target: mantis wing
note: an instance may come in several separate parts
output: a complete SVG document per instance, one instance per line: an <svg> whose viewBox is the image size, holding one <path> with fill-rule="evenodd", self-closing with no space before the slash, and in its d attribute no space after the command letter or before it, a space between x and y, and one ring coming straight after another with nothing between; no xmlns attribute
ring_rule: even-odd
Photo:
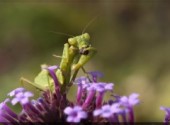
<svg viewBox="0 0 170 125"><path fill-rule="evenodd" d="M49 76L48 71L47 71L43 69L39 74L35 77L34 82L32 82L22 77L20 80L22 85L23 83L24 85L24 82L28 83L35 87L36 88L42 91L47 91L45 90L49 89L53 91L54 90L54 86L52 78Z"/></svg>
<svg viewBox="0 0 170 125"><path fill-rule="evenodd" d="M52 79L49 75L48 71L44 69L42 69L42 71L35 77L34 82L38 87L39 88L43 88L43 90L47 90L48 89L53 90L54 88L54 84Z"/></svg>

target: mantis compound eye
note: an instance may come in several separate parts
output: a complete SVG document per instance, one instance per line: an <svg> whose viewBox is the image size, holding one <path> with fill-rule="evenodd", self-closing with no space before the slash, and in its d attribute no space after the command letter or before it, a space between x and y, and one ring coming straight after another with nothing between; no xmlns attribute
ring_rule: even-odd
<svg viewBox="0 0 170 125"><path fill-rule="evenodd" d="M87 39L85 40L90 40L90 35L88 33L84 33L83 36L83 38Z"/></svg>
<svg viewBox="0 0 170 125"><path fill-rule="evenodd" d="M89 51L90 50L85 50L83 53L83 55L88 55Z"/></svg>
<svg viewBox="0 0 170 125"><path fill-rule="evenodd" d="M74 38L69 38L68 40L69 44L75 46L77 43L76 39Z"/></svg>
<svg viewBox="0 0 170 125"><path fill-rule="evenodd" d="M80 50L80 54L84 55L88 55L89 52L90 51L83 48L81 49Z"/></svg>

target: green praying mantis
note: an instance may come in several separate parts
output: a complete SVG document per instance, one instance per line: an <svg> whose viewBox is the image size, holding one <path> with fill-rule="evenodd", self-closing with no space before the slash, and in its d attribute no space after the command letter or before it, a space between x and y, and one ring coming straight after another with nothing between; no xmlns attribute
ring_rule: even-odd
<svg viewBox="0 0 170 125"><path fill-rule="evenodd" d="M96 53L97 51L93 46L92 48L90 40L90 36L88 33L84 33L84 34L70 38L69 38L67 43L64 44L63 52L61 57L61 61L59 67L56 71L56 75L61 86L61 88L66 89L66 87L71 85L75 79L80 68L81 69L85 72L85 71L83 67ZM24 78L21 78L21 83L25 82L29 83L34 86L38 89L44 91L45 91L48 89L52 91L54 90L54 86L53 81L49 74L47 70L43 69L42 70L36 77L35 76L34 82L30 82L30 81Z"/></svg>

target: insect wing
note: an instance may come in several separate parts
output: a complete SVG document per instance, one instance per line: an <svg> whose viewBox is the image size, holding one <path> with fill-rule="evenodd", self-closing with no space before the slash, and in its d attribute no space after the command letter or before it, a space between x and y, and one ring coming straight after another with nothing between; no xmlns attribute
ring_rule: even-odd
<svg viewBox="0 0 170 125"><path fill-rule="evenodd" d="M42 69L42 71L35 77L34 82L36 85L36 86L40 86L38 87L43 88L43 90L49 89L53 88L54 84L52 83L52 79L49 75L48 71L44 69Z"/></svg>

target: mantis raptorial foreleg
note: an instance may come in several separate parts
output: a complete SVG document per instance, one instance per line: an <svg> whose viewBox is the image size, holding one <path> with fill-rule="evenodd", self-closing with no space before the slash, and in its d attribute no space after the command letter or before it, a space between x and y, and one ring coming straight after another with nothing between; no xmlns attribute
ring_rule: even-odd
<svg viewBox="0 0 170 125"><path fill-rule="evenodd" d="M94 56L97 51L96 49L92 47L87 47L89 48L85 48L84 51L83 49L84 53L82 53L76 65L75 63L72 67L72 70L76 70L79 69L85 65L93 56L93 54Z"/></svg>
<svg viewBox="0 0 170 125"><path fill-rule="evenodd" d="M71 68L71 66L73 62L74 58L77 53L78 49L73 46L69 46L69 44L67 43L65 44L64 45L64 46L62 58L60 65L60 67L57 71L56 74L58 79L60 83L60 84L64 84L64 83L68 84L69 81L70 83Z"/></svg>
<svg viewBox="0 0 170 125"><path fill-rule="evenodd" d="M76 59L76 63L75 61L74 64L72 66L72 71L74 71L73 75L72 76L70 81L72 82L70 83L71 85L73 81L74 81L79 70L81 68L85 74L86 74L88 79L91 81L88 75L83 66L86 64L84 63L87 63L93 56L96 52L97 52L95 48L91 47L87 47L89 48L84 48L84 49L80 51L82 51L80 56Z"/></svg>
<svg viewBox="0 0 170 125"><path fill-rule="evenodd" d="M64 43L64 47L62 57L60 64L60 66L56 73L58 80L60 83L61 84L65 83L64 82L64 72L66 72L67 68L66 68L68 64L69 56L69 46L67 42L65 45Z"/></svg>
<svg viewBox="0 0 170 125"><path fill-rule="evenodd" d="M68 44L67 42L64 46L62 58L60 65L60 69L57 71L57 75L59 80L61 84L71 84L75 79L80 68L82 68L93 56L97 52L95 48L91 47L91 45L89 41L90 37L89 34L85 33L85 34L71 38L68 39ZM74 72L73 73L73 74L70 73Z"/></svg>

